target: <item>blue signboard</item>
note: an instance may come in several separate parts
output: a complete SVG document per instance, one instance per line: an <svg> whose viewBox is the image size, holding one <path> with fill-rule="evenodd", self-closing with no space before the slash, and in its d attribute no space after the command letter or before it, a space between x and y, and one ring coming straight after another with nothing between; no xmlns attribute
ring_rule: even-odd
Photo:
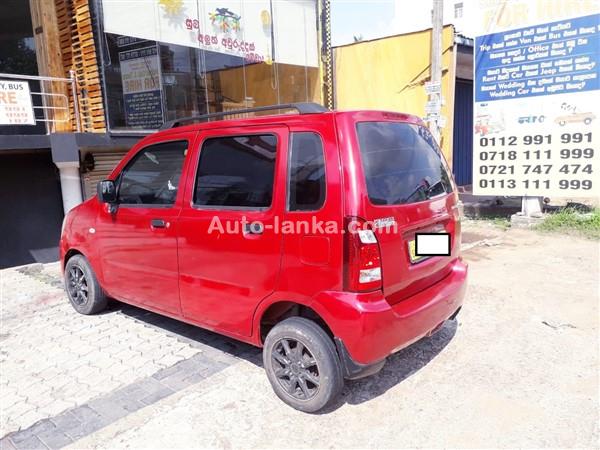
<svg viewBox="0 0 600 450"><path fill-rule="evenodd" d="M600 14L596 14L567 20L558 21L477 37L475 41L475 102L487 102L497 100L582 92L600 89Z"/></svg>
<svg viewBox="0 0 600 450"><path fill-rule="evenodd" d="M508 0L481 5L481 33L475 38L473 144L473 192L478 195L534 196L556 198L580 198L600 196L600 72L600 7L598 3L577 2L577 7L558 7L562 1Z"/></svg>

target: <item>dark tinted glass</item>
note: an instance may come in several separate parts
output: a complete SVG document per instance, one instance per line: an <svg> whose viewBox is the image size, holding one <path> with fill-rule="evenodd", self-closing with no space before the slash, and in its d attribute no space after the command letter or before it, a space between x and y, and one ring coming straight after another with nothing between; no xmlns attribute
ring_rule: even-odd
<svg viewBox="0 0 600 450"><path fill-rule="evenodd" d="M118 197L121 204L172 205L176 197L186 151L188 145L186 141L178 141L148 146L139 152L119 176L119 188Z"/></svg>
<svg viewBox="0 0 600 450"><path fill-rule="evenodd" d="M435 196L451 192L452 188L445 164L429 130L417 125L394 122L365 122L356 124L369 198L374 205L396 205L423 201Z"/></svg>
<svg viewBox="0 0 600 450"><path fill-rule="evenodd" d="M289 196L288 207L290 211L303 211L320 209L324 202L326 189L324 157L322 141L317 134L308 132L292 133L290 150L288 174Z"/></svg>
<svg viewBox="0 0 600 450"><path fill-rule="evenodd" d="M209 139L204 142L201 150L194 199L196 205L263 208L271 205L275 165L277 141L275 135L251 135L245 136L228 137Z"/></svg>

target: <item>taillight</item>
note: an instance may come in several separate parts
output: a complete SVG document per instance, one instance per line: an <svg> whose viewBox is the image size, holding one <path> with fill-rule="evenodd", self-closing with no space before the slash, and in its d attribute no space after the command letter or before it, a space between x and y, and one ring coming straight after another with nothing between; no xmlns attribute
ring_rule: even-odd
<svg viewBox="0 0 600 450"><path fill-rule="evenodd" d="M345 265L346 271L346 287L348 291L363 292L376 290L382 288L381 257L377 239L372 229L367 228L365 220L353 217L348 217L346 221L345 239L346 243Z"/></svg>

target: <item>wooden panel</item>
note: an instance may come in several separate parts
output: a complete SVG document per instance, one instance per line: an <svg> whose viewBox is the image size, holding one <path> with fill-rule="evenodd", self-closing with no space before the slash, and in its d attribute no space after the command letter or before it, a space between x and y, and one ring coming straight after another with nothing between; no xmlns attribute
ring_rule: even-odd
<svg viewBox="0 0 600 450"><path fill-rule="evenodd" d="M62 63L63 59L59 28L58 17L54 0L30 0L30 5L32 24L35 34L34 38L35 42L38 71L41 76L56 77L61 78L65 77ZM50 132L63 132L72 130L69 111L65 109L69 92L69 86L63 82L39 81L42 93L53 94L42 97L44 105L49 108L45 111L48 121L48 128ZM60 94L64 97L56 97Z"/></svg>
<svg viewBox="0 0 600 450"><path fill-rule="evenodd" d="M80 114L81 132L106 132L106 126L103 102L102 87L100 81L97 57L93 32L91 15L88 0L54 0L56 7L56 12L62 51L63 76L69 76L69 71L74 69L78 87L78 102ZM35 2L39 0L29 0Z"/></svg>

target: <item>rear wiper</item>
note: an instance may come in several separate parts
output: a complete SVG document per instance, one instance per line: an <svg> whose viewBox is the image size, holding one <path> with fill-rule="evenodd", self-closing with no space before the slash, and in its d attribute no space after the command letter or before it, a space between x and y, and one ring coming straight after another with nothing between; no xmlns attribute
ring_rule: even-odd
<svg viewBox="0 0 600 450"><path fill-rule="evenodd" d="M443 185L442 180L439 180L439 181L429 187L426 191L426 195L428 199L431 198L432 195L431 195L435 188L436 190L438 186L442 185L443 188ZM437 195L436 193L434 196Z"/></svg>

